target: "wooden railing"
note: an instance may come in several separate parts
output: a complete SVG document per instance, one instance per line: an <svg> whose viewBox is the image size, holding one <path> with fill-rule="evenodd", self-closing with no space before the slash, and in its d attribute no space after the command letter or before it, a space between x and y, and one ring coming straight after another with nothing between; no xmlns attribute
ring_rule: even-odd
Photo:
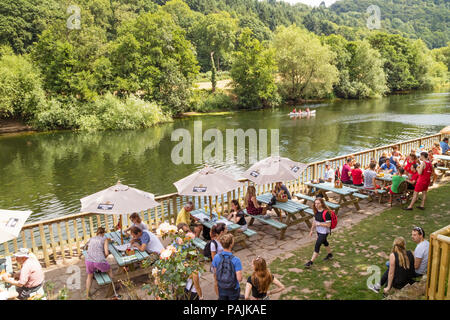
<svg viewBox="0 0 450 320"><path fill-rule="evenodd" d="M82 246L94 235L98 226L104 226L107 232L111 231L118 222L118 216L87 213L80 213L50 220L41 221L25 225L19 237L3 244L3 255L9 255L22 247L30 248L38 257L44 261L46 268L60 259L65 263L68 258L81 255ZM241 204L249 182L244 180L243 186L224 195L213 197L188 197L180 196L176 193L154 197L162 206L141 213L142 220L154 230L164 221L175 223L177 213L187 201L193 201L196 207L212 206L217 212L227 212L232 199L238 199ZM342 167L347 157L352 156L363 166L368 165L372 158L378 159L383 152L390 152L393 146L399 146L402 153L406 154L422 145L428 149L432 147L432 143L443 139L443 135L437 134L420 138L350 154L326 160L311 163L298 180L284 182L291 192L303 192L305 187L304 183L323 176L325 169L325 164L328 160L333 168ZM273 185L257 185L257 194L265 193L272 189ZM128 227L129 223L129 215L124 221L124 228Z"/></svg>
<svg viewBox="0 0 450 320"><path fill-rule="evenodd" d="M450 225L435 232L430 235L430 242L427 277L426 296L428 300L450 300L450 270L449 266L450 262Z"/></svg>

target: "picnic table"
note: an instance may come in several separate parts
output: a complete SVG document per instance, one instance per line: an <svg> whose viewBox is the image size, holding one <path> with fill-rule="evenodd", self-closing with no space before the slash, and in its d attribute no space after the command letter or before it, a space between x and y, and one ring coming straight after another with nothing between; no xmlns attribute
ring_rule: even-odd
<svg viewBox="0 0 450 320"><path fill-rule="evenodd" d="M383 186L386 186L388 184L392 184L392 174L386 174L385 172L384 176L380 176L377 174L378 175L374 178L377 180L383 181ZM403 175L404 178L408 179L408 175Z"/></svg>
<svg viewBox="0 0 450 320"><path fill-rule="evenodd" d="M219 222L224 222L227 226L228 231L233 234L236 243L241 243L245 248L247 245L245 241L247 237L254 236L256 232L247 228L247 230L243 232L239 232L238 230L241 226L228 220L223 216L220 220L216 212L212 212L212 220L209 213L202 209L196 209L191 212L190 215L196 218L202 223L202 225L210 229Z"/></svg>
<svg viewBox="0 0 450 320"><path fill-rule="evenodd" d="M339 195L339 199L338 203L340 206L340 208L353 204L355 206L356 210L360 210L359 201L361 199L365 199L369 196L358 193L359 189L352 188L344 185L342 188L335 188L333 183L310 183L306 183L308 190L308 196L315 196L321 193L326 201L330 201L326 193L329 191L335 193Z"/></svg>
<svg viewBox="0 0 450 320"><path fill-rule="evenodd" d="M434 155L433 158L435 159L442 160L444 163L446 168L449 169L450 169L450 155Z"/></svg>
<svg viewBox="0 0 450 320"><path fill-rule="evenodd" d="M284 237L287 227L298 224L298 223L305 222L310 229L312 225L309 220L314 216L304 211L309 208L309 206L301 203L296 202L292 200L288 200L287 202L278 202L272 206L272 207L278 216L280 221L287 226L282 228L280 234L280 240L284 239ZM267 204L271 202L272 197L272 193L266 193L256 197L257 201ZM284 211L286 215L286 219L284 222L281 211Z"/></svg>
<svg viewBox="0 0 450 320"><path fill-rule="evenodd" d="M3 270L5 270L8 274L12 275L13 273L12 261L10 256L8 256L3 259L5 259L4 263L0 264L0 271ZM16 293L16 289L15 286L7 284L2 281L0 281L0 288L3 292L3 290L6 290L11 294L9 295L14 294Z"/></svg>

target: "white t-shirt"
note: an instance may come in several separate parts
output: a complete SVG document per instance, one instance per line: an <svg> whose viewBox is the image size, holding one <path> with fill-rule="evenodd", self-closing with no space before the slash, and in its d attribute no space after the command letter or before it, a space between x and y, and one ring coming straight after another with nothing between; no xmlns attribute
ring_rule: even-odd
<svg viewBox="0 0 450 320"><path fill-rule="evenodd" d="M145 243L146 245L146 251L149 253L153 252L160 253L164 248L164 247L159 239L156 235L151 232L147 230L144 230L142 235L140 239L142 244Z"/></svg>
<svg viewBox="0 0 450 320"><path fill-rule="evenodd" d="M335 176L334 170L331 167L330 169L325 171L324 180L327 181L331 178L332 179L331 182L334 182Z"/></svg>
<svg viewBox="0 0 450 320"><path fill-rule="evenodd" d="M8 300L9 295L8 291L3 291L1 292L0 293L0 301L3 300Z"/></svg>
<svg viewBox="0 0 450 320"><path fill-rule="evenodd" d="M222 253L224 249L223 248L219 240L215 239L217 240L213 240L217 243L217 248L214 242L212 241L210 242L210 246L211 252L216 252L216 254L218 254Z"/></svg>
<svg viewBox="0 0 450 320"><path fill-rule="evenodd" d="M143 231L146 230L148 230L148 228L146 224L142 222L138 224L134 223L133 223L132 227L133 226L137 227Z"/></svg>
<svg viewBox="0 0 450 320"><path fill-rule="evenodd" d="M368 169L366 170L365 170L363 174L364 176L364 188L375 188L375 186L373 183L373 178L377 176L377 174L375 171Z"/></svg>
<svg viewBox="0 0 450 320"><path fill-rule="evenodd" d="M420 258L422 259L420 265L418 269L416 269L416 273L421 274L423 274L422 275L427 273L428 256L429 248L429 243L426 239L417 245L415 250L414 253L415 258Z"/></svg>

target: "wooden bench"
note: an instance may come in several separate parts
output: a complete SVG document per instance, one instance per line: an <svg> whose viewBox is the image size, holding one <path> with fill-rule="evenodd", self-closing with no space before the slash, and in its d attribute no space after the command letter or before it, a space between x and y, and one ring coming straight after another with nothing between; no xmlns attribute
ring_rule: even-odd
<svg viewBox="0 0 450 320"><path fill-rule="evenodd" d="M307 201L310 201L315 202L313 201L317 198L299 193L297 193L293 195L300 199L304 200L305 205ZM329 208L334 210L337 215L340 207L340 205L336 203L328 201L325 201L325 203ZM307 208L305 211L306 212Z"/></svg>
<svg viewBox="0 0 450 320"><path fill-rule="evenodd" d="M94 277L98 285L102 286L107 285L112 283L112 281L109 275L105 272L94 272ZM83 251L83 254L86 259L87 253L87 251Z"/></svg>
<svg viewBox="0 0 450 320"><path fill-rule="evenodd" d="M250 222L248 224L249 226L253 225L254 221L257 220L264 224L270 225L271 226L281 231L283 234L287 227L287 225L279 221L269 218L264 218L263 216L259 215L252 215L248 214L246 209L242 210L246 216L251 218ZM250 232L250 233L254 232L256 235L256 232L252 230L247 229L245 233L243 234Z"/></svg>
<svg viewBox="0 0 450 320"><path fill-rule="evenodd" d="M383 196L387 194L387 191L384 189L367 189L363 187L365 186L354 186L353 184L352 188L358 189L360 194L367 193L368 197L369 197L369 201L373 201L374 199L375 191L377 191L379 202L380 204L382 201Z"/></svg>
<svg viewBox="0 0 450 320"><path fill-rule="evenodd" d="M361 199L368 199L369 197L369 196L364 194L358 193L353 193L353 196L358 198Z"/></svg>

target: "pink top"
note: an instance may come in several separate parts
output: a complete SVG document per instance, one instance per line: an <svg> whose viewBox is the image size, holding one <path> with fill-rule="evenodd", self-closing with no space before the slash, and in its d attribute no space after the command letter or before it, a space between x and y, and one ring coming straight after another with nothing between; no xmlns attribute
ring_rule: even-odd
<svg viewBox="0 0 450 320"><path fill-rule="evenodd" d="M37 286L41 284L44 280L44 274L41 266L38 260L30 256L24 263L21 270L20 274L19 283L23 285L24 287L28 288L32 288Z"/></svg>

